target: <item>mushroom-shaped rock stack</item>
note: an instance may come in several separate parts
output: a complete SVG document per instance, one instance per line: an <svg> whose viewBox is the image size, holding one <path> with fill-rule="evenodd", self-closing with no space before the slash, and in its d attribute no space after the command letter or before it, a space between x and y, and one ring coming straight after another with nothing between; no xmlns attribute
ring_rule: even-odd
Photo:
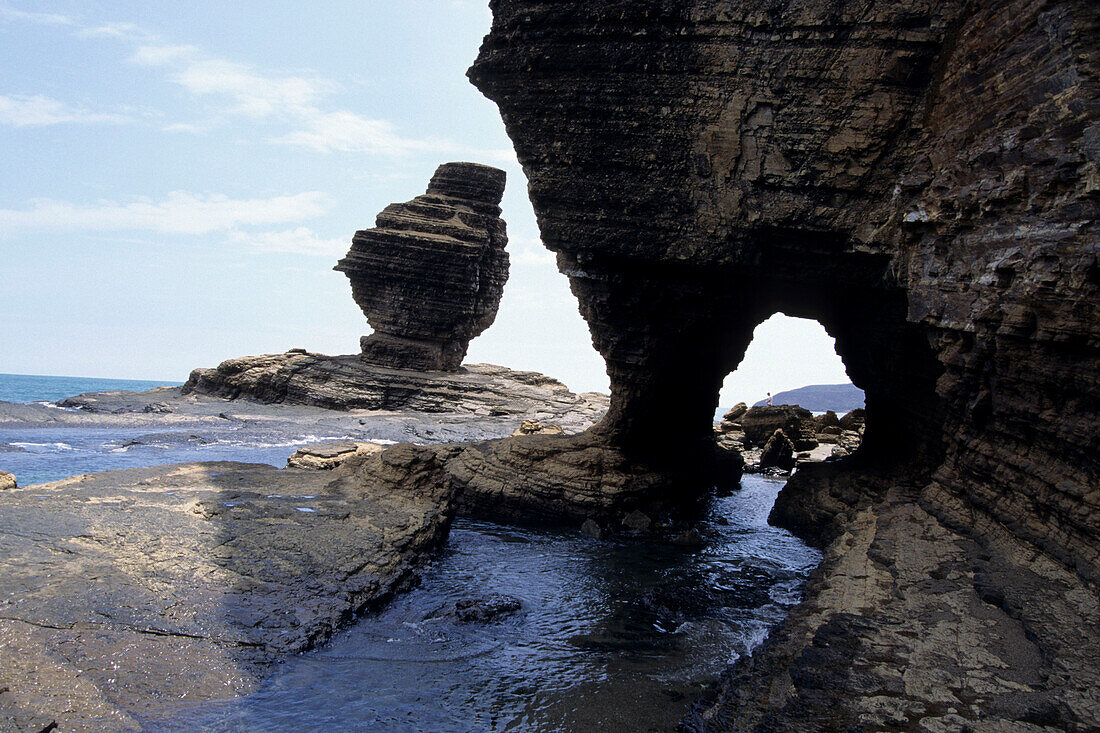
<svg viewBox="0 0 1100 733"><path fill-rule="evenodd" d="M457 162L439 166L425 193L406 203L392 204L378 215L375 228L357 232L347 255L334 267L349 277L354 299L366 316L375 333L361 338L362 358L371 364L400 369L457 371L471 341L493 322L508 274L507 235L499 206L507 177L503 170L473 163Z"/></svg>

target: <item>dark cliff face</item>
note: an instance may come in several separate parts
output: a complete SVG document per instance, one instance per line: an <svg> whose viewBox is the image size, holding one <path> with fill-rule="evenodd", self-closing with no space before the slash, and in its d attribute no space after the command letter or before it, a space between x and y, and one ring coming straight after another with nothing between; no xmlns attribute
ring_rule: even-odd
<svg viewBox="0 0 1100 733"><path fill-rule="evenodd" d="M1100 578L1100 434L1100 268L1096 219L1100 189L1100 114L1097 103L1097 16L1090 2L776 2L495 0L493 27L469 76L499 107L528 179L544 240L567 275L612 380L612 409L596 433L636 455L671 450L687 460L707 442L721 379L739 364L756 325L776 311L819 320L834 337L854 383L866 392L865 464L905 464L931 504L982 510L1090 577Z"/></svg>
<svg viewBox="0 0 1100 733"><path fill-rule="evenodd" d="M355 233L351 249L335 268L348 275L354 298L375 331L362 339L363 359L376 365L413 370L458 370L470 341L493 323L508 274L507 235L499 206L505 185L505 171L472 163L450 163L439 166L425 194L407 203L390 205L378 216L375 228Z"/></svg>

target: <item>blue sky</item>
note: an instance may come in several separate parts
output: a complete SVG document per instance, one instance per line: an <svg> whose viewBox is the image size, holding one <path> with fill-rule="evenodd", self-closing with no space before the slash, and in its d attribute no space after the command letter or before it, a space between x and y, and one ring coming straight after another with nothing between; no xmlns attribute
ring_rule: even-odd
<svg viewBox="0 0 1100 733"><path fill-rule="evenodd" d="M503 207L509 230L512 270L496 324L472 344L468 359L546 372L579 390L607 388L606 376L566 283L541 245L523 177L494 106L464 78L491 20L486 0L257 2L0 1L0 372L183 380L190 369L239 355L277 352L298 346L327 353L354 353L367 326L342 275L331 270L357 229L367 228L384 205L421 194L438 163L467 159L506 168L510 177ZM728 382L724 403L804 384L847 381L827 335L817 324L777 318L761 327L776 343L754 343L742 371Z"/></svg>

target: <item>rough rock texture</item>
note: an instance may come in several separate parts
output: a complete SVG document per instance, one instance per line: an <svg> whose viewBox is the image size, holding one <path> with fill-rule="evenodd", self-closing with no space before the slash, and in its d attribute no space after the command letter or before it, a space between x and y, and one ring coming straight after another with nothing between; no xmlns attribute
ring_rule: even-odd
<svg viewBox="0 0 1100 733"><path fill-rule="evenodd" d="M794 445L782 429L777 428L762 448L759 460L760 469L772 467L789 470L795 466Z"/></svg>
<svg viewBox="0 0 1100 733"><path fill-rule="evenodd" d="M752 444L762 446L770 439L776 430L782 430L797 446L799 442L812 444L798 450L805 450L816 446L816 424L811 413L807 410L795 405L780 405L755 407L749 409L739 419L743 432Z"/></svg>
<svg viewBox="0 0 1100 733"><path fill-rule="evenodd" d="M564 434L564 430L560 425L552 424L544 424L537 420L524 420L521 424L511 435L513 436L539 434L550 435L559 435Z"/></svg>
<svg viewBox="0 0 1100 733"><path fill-rule="evenodd" d="M13 489L17 487L17 482L15 476L8 472L0 471L0 490Z"/></svg>
<svg viewBox="0 0 1100 733"><path fill-rule="evenodd" d="M694 732L711 731L965 731L1027 733L1098 730L1100 718L1100 600L1094 586L990 520L981 527L983 539L949 528L926 510L910 488L895 487L884 492L883 501L854 512L825 551L824 561L811 577L805 592L808 597L758 651L729 669L720 683L694 707L681 729Z"/></svg>
<svg viewBox="0 0 1100 733"><path fill-rule="evenodd" d="M615 520L640 508L654 516L693 509L696 505L677 495L656 490L667 485L668 473L627 455L590 431L576 435L534 434L470 443L418 446L405 444L386 449L379 455L386 456L395 451L435 470L388 475L402 492L413 493L443 484L453 490L459 511L483 518L526 523L583 523L586 519ZM743 463L740 453L716 450L715 462L730 481L722 487L729 488L741 478ZM378 479L370 470L360 478L365 484Z"/></svg>
<svg viewBox="0 0 1100 733"><path fill-rule="evenodd" d="M376 228L357 232L348 253L334 268L348 275L354 298L375 332L362 338L362 358L372 364L403 369L454 371L460 366L470 341L493 323L508 274L507 237L499 206L505 186L505 171L472 163L450 163L439 166L425 194L403 204L391 204L377 217Z"/></svg>
<svg viewBox="0 0 1100 733"><path fill-rule="evenodd" d="M901 452L921 456L945 490L997 518L1082 572L1100 579L1097 528L1100 264L1097 260L1098 157L1096 16L1092 2L849 2L830 0L792 5L662 0L546 3L535 0L494 1L494 23L469 76L499 107L524 168L546 246L555 251L608 366L613 394L604 432L627 448L663 445L671 433L686 446L708 441L719 382L737 365L757 323L776 311L818 319L834 337L853 382L866 392L868 426L863 457L895 461Z"/></svg>
<svg viewBox="0 0 1100 733"><path fill-rule="evenodd" d="M1075 573L1075 583L1100 581L1100 276L1097 215L1100 211L1100 26L1090 0L813 1L800 3L648 0L545 3L540 0L494 0L494 23L469 76L498 105L525 171L544 241L557 255L608 368L613 393L608 416L591 432L632 457L665 452L672 462L701 463L714 437L711 423L721 379L739 364L756 325L775 312L819 320L834 338L852 380L866 395L866 433L847 478L814 492L807 482L822 471L800 471L773 517L830 541L861 508L876 507L894 475L921 489L925 509L983 540L1000 530ZM1060 660L1059 627L1068 616L1037 617L1028 630L1045 660ZM807 669L848 675L857 655L837 657L804 646ZM1086 728L1100 723L1052 680L1050 703ZM845 721L861 714L853 695L822 694L813 699ZM820 644L835 651L864 631L847 621ZM869 601L867 636L884 633L891 614L874 615L879 596ZM952 656L943 634L929 636L928 655ZM877 664L902 673L904 657L880 651ZM836 691L808 671L794 685ZM910 520L882 509L883 532ZM1004 685L1036 685L1036 678L1009 677ZM930 525L929 534L952 543L950 531ZM966 713L929 708L933 717ZM946 629L966 615L946 616Z"/></svg>
<svg viewBox="0 0 1100 733"><path fill-rule="evenodd" d="M329 441L303 446L290 455L287 460L287 467L314 470L330 470L357 456L367 456L379 452L384 449L383 445L371 442L342 441Z"/></svg>
<svg viewBox="0 0 1100 733"><path fill-rule="evenodd" d="M340 625L410 582L415 564L445 536L452 512L446 486L422 484L416 494L342 478L340 473L281 469L259 464L203 463L101 473L0 493L0 730L39 730L55 720L63 731L138 730L142 718L173 702L222 698L254 690L267 664L288 653L304 650L327 638ZM396 450L372 469L379 481L415 470Z"/></svg>
<svg viewBox="0 0 1100 733"><path fill-rule="evenodd" d="M484 364L471 364L454 373L416 371L373 366L353 355L329 356L294 350L287 353L230 359L213 369L195 369L181 389L183 394L203 394L230 399L242 398L267 403L313 405L335 410L360 409L468 413L486 415L516 415L538 410L550 413L590 408L597 412L605 409L607 397L593 393L573 394L564 384L542 374L510 370L504 367ZM87 401L64 400L62 406L88 406Z"/></svg>

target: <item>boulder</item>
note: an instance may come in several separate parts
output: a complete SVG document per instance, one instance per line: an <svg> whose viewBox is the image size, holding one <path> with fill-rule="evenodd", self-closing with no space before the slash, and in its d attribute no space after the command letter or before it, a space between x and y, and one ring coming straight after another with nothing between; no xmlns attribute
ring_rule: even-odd
<svg viewBox="0 0 1100 733"><path fill-rule="evenodd" d="M500 594L491 594L485 597L461 599L437 611L427 618L448 618L460 623L480 623L485 624L498 622L522 609L522 602L516 597Z"/></svg>
<svg viewBox="0 0 1100 733"><path fill-rule="evenodd" d="M745 402L739 402L723 415L723 422L737 422L745 414L748 408Z"/></svg>
<svg viewBox="0 0 1100 733"><path fill-rule="evenodd" d="M746 437L753 445L760 446L764 445L778 429L782 429L798 450L809 450L817 445L814 416L808 411L798 406L779 405L749 408L741 417L741 425Z"/></svg>
<svg viewBox="0 0 1100 733"><path fill-rule="evenodd" d="M512 434L513 436L539 434L546 435L559 435L564 434L564 430L560 425L554 424L544 424L537 420L524 420L519 427Z"/></svg>
<svg viewBox="0 0 1100 733"><path fill-rule="evenodd" d="M795 446L782 429L776 429L765 445L761 453L759 464L761 469L770 468L779 468L785 470L791 470L795 465Z"/></svg>
<svg viewBox="0 0 1100 733"><path fill-rule="evenodd" d="M862 408L858 408L849 412L839 419L837 424L842 430L853 431L857 431L864 427L865 421L865 410Z"/></svg>
<svg viewBox="0 0 1100 733"><path fill-rule="evenodd" d="M828 410L823 414L815 418L815 421L817 432L823 432L828 428L839 427L839 420L837 414L832 410Z"/></svg>
<svg viewBox="0 0 1100 733"><path fill-rule="evenodd" d="M330 470L340 465L353 457L370 455L383 450L384 446L375 442L327 441L320 443L308 445L295 451L287 460L287 467L315 470Z"/></svg>
<svg viewBox="0 0 1100 733"><path fill-rule="evenodd" d="M17 482L15 476L10 473L4 471L0 471L0 490L7 490L17 488Z"/></svg>
<svg viewBox="0 0 1100 733"><path fill-rule="evenodd" d="M493 323L508 273L507 237L499 206L505 186L505 171L472 163L450 163L439 166L425 194L406 203L389 205L377 218L375 228L357 232L348 253L334 268L348 276L354 297L375 332L361 340L362 358L372 364L403 369L455 371L460 367L470 341Z"/></svg>

